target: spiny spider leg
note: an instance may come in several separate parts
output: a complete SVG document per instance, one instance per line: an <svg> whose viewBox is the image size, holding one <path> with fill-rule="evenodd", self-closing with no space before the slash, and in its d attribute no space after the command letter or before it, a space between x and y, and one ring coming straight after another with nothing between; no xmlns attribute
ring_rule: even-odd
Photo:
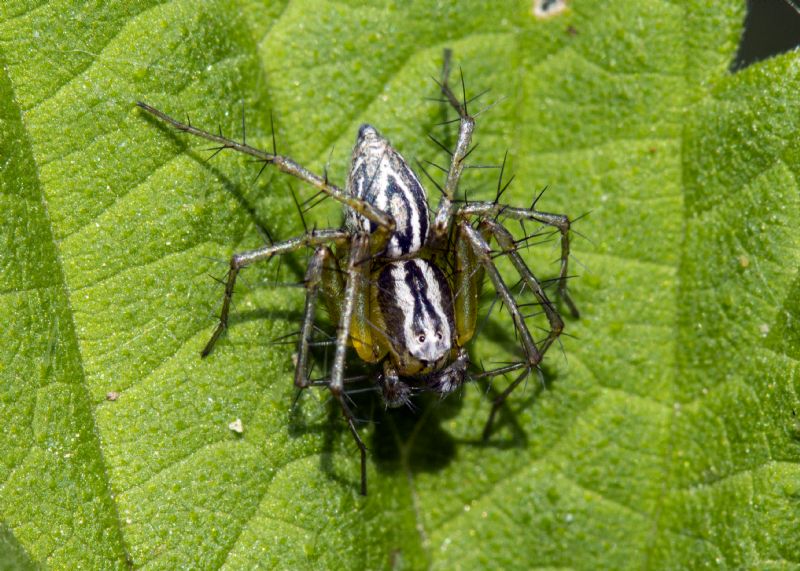
<svg viewBox="0 0 800 571"><path fill-rule="evenodd" d="M524 282L533 293L542 307L548 319L550 327L547 338L538 346L541 358L563 331L564 324L561 317L547 297L541 285L527 266L517 250L513 237L508 230L496 221L489 219L483 219L480 224L482 228L487 228L505 254L509 256L512 263ZM494 399L492 409L483 433L484 439L488 438L496 414L507 398L526 377L530 371L530 367L524 371L499 395Z"/></svg>
<svg viewBox="0 0 800 571"><path fill-rule="evenodd" d="M366 470L366 447L355 426L355 418L348 404L344 386L349 380L344 377L345 364L344 359L350 335L350 324L363 277L362 272L370 265L362 263L369 252L369 239L367 235L357 235L352 240L344 296L344 304L341 312L336 339L336 351L330 378L322 381L313 381L308 378L308 365L310 341L313 332L315 311L326 263L330 263L333 253L325 246L318 247L311 258L305 280L306 292L306 302L300 337L298 341L298 358L295 370L295 385L301 389L316 385L323 385L329 388L341 407L349 428L360 451L361 459L361 495L367 495Z"/></svg>
<svg viewBox="0 0 800 571"><path fill-rule="evenodd" d="M494 369L477 373L470 374L470 379L475 380L487 378L492 378L496 376L519 370L526 367L526 364L522 362L517 362Z"/></svg>
<svg viewBox="0 0 800 571"><path fill-rule="evenodd" d="M216 342L227 326L231 301L237 276L241 269L256 262L268 259L275 255L291 252L304 247L315 246L333 242L344 244L348 241L350 236L347 231L338 229L329 229L325 230L316 230L295 238L253 250L235 254L230 258L228 276L226 281L224 297L219 321L211 337L201 353L201 357L206 357L212 350Z"/></svg>
<svg viewBox="0 0 800 571"><path fill-rule="evenodd" d="M558 229L561 234L561 245L560 270L558 278L558 290L559 294L575 318L579 318L579 312L567 289L568 269L570 250L570 240L569 235L571 222L566 215L543 212L532 209L518 208L492 202L468 202L458 207L455 214L462 219L469 217L480 217L486 219L502 216L517 220L532 220Z"/></svg>
<svg viewBox="0 0 800 571"><path fill-rule="evenodd" d="M143 102L136 102L139 107L169 124L178 130L220 144L219 150L232 149L254 157L268 164L273 164L278 170L291 175L313 186L354 210L374 223L388 235L395 230L395 222L392 216L364 200L355 197L329 182L326 177L322 177L310 171L288 157L267 152L216 134L195 127L177 120L157 109Z"/></svg>
<svg viewBox="0 0 800 571"><path fill-rule="evenodd" d="M530 373L531 369L530 367L524 367L523 369L513 382L508 385L503 392L494 399L493 405L483 431L482 436L483 440L488 440L496 415L509 395L513 392L520 383L525 380Z"/></svg>
<svg viewBox="0 0 800 571"><path fill-rule="evenodd" d="M479 231L474 229L465 221L460 222L459 226L462 236L468 240L492 282L500 298L509 310L521 339L527 362L512 365L499 369L488 376L510 372L516 369L523 369L514 381L499 395L493 401L492 408L483 431L483 438L487 439L490 435L495 417L507 398L532 370L538 367L546 351L563 329L563 322L536 279L518 253L511 234L501 225L491 220L483 219L482 223L496 239L502 250L509 255L513 264L525 282L543 306L550 322L551 330L547 338L541 346L537 346L531 335L523 316L516 301L500 275L492 260L490 247Z"/></svg>
<svg viewBox="0 0 800 571"><path fill-rule="evenodd" d="M444 188L434 219L431 239L433 244L438 244L445 239L450 225L452 208L454 198L464 166L464 161L468 153L475 125L475 119L468 113L462 74L461 80L462 84L463 101L459 100L452 90L448 82L450 69L449 61L450 51L446 50L442 76L442 80L439 84L442 93L449 103L457 112L460 118L459 133L455 149L452 153L451 162Z"/></svg>
<svg viewBox="0 0 800 571"><path fill-rule="evenodd" d="M472 247L478 260L483 266L500 298L509 310L517 330L520 335L526 358L526 368L529 369L538 366L542 359L542 355L531 335L523 316L513 296L501 276L491 257L491 248L481 234L467 223L462 221L459 227L462 238L467 240ZM495 401L494 407L498 408L503 403Z"/></svg>
<svg viewBox="0 0 800 571"><path fill-rule="evenodd" d="M295 386L301 389L306 388L312 384L308 376L308 365L309 349L314 327L315 310L326 258L332 254L328 248L323 246L316 249L310 260L305 279L306 299L302 325L297 350L298 357L296 365L294 382Z"/></svg>
<svg viewBox="0 0 800 571"><path fill-rule="evenodd" d="M345 287L344 298L338 326L336 349L331 372L329 388L340 404L350 430L360 451L361 459L361 495L367 495L366 452L366 448L355 426L355 418L346 401L344 389L345 356L350 337L351 320L355 309L356 301L363 280L364 272L369 270L370 264L363 262L369 255L370 237L366 234L357 234L351 238L351 246L347 270L347 279Z"/></svg>
<svg viewBox="0 0 800 571"><path fill-rule="evenodd" d="M481 226L487 228L503 251L509 258L524 282L533 293L544 310L550 325L550 330L546 339L540 343L539 350L543 355L562 332L564 327L563 320L546 295L540 283L525 263L517 250L513 237L507 229L494 220L485 219L481 221Z"/></svg>

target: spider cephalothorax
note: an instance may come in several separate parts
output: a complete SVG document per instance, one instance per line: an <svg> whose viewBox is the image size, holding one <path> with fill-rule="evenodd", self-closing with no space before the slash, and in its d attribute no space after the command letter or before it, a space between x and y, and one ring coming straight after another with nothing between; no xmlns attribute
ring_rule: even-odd
<svg viewBox="0 0 800 571"><path fill-rule="evenodd" d="M469 358L465 347L475 333L480 283L486 275L513 318L524 356L520 361L480 374L485 377L519 370L519 374L494 401L483 435L489 435L494 417L508 395L527 377L563 330L563 320L517 250L517 244L500 219L529 220L557 228L561 236L561 263L557 283L559 293L574 315L578 313L566 290L570 222L566 216L488 202L454 202L475 124L467 108L466 95L459 101L447 82L449 67L447 54L440 89L446 101L458 112L459 134L438 207L431 218L426 191L405 160L374 127L365 124L359 129L346 187L342 189L274 151L269 153L178 121L142 102L139 106L178 129L218 143L220 149L233 149L250 155L304 181L344 204L345 228L309 231L302 236L232 256L219 322L201 355L208 355L227 325L230 304L239 270L253 263L305 247L314 249L305 277L306 303L298 344L295 383L300 389L324 383L338 401L361 453L361 492L366 495L366 449L360 437L345 392L346 350L352 346L363 361L381 366L376 382L387 407L410 405L413 394L425 391L447 394L461 386L468 376ZM310 380L310 349L317 305L320 297L338 326L331 375L321 383ZM519 275L521 287L533 293L550 324L546 338L537 344L532 337L519 306L494 263L495 252L507 256Z"/></svg>

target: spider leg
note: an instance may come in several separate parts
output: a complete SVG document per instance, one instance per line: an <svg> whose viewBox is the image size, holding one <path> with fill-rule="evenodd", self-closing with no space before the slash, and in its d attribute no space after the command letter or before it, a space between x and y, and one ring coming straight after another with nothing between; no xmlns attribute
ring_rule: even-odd
<svg viewBox="0 0 800 571"><path fill-rule="evenodd" d="M320 246L315 250L308 267L305 278L306 299L302 325L298 341L297 352L298 357L296 365L294 382L296 387L302 389L306 388L312 384L308 376L308 363L310 343L314 332L314 324L315 310L320 291L320 287L326 264L330 264L333 253L325 246Z"/></svg>
<svg viewBox="0 0 800 571"><path fill-rule="evenodd" d="M511 315L521 339L526 358L526 362L518 366L524 370L493 402L493 406L483 432L485 439L490 434L492 425L497 412L504 403L509 394L520 384L533 368L537 367L542 360L543 352L539 350L531 335L516 301L502 278L491 257L491 248L481 234L467 223L463 221L459 224L461 237L469 241L477 257L493 284L495 289Z"/></svg>
<svg viewBox="0 0 800 571"><path fill-rule="evenodd" d="M351 322L364 276L362 268L368 268L369 264L363 264L363 258L368 255L368 238L359 235L355 238L351 249L344 295L344 302L339 313L339 326L336 339L336 352L330 378L315 382L308 378L308 365L310 341L313 331L315 310L321 287L324 289L334 287L338 290L337 284L325 283L325 271L334 272L333 279L338 278L336 262L331 251L325 246L321 246L316 249L310 261L305 281L307 291L303 322L298 347L298 357L295 373L295 385L301 389L314 385L323 385L329 388L341 407L349 428L359 448L361 456L361 493L365 496L367 492L366 475L366 447L355 426L355 418L347 401L347 395L344 390L345 384L351 380L344 377L344 358L350 336Z"/></svg>
<svg viewBox="0 0 800 571"><path fill-rule="evenodd" d="M502 301L506 304L521 338L523 347L529 366L534 367L541 361L541 355L531 335L516 301L498 271L491 257L491 248L481 234L468 224L461 222L460 229L462 236L469 241L477 257L493 284Z"/></svg>
<svg viewBox="0 0 800 571"><path fill-rule="evenodd" d="M518 251L512 235L499 223L492 219L485 218L481 221L480 229L494 237L503 252L508 255L512 263L526 285L533 293L542 307L548 319L550 326L550 330L546 339L536 348L538 352L538 361L530 363L504 391L495 398L491 412L483 433L484 439L489 436L494 419L500 407L517 386L526 379L532 368L537 367L547 350L563 331L564 325L563 320L544 291L539 282L525 263ZM482 236L481 232L471 230L475 236ZM462 223L462 227L473 229L469 225ZM501 372L510 372L510 368ZM504 296L503 301L508 303Z"/></svg>
<svg viewBox="0 0 800 571"><path fill-rule="evenodd" d="M532 209L518 208L492 202L476 202L463 203L458 209L456 215L463 219L470 217L480 217L487 220L501 216L517 220L532 220L558 229L561 235L561 245L560 268L558 279L558 293L567 306L574 317L579 317L579 312L567 289L569 254L570 256L570 220L566 215L543 212Z"/></svg>
<svg viewBox="0 0 800 571"><path fill-rule="evenodd" d="M345 230L330 229L311 231L301 236L253 250L234 254L230 259L228 276L226 281L223 302L218 323L211 337L202 351L200 356L205 357L210 354L216 342L227 327L231 301L238 273L243 268L256 262L269 259L273 256L294 251L303 247L316 246L331 242L346 243L350 236Z"/></svg>
<svg viewBox="0 0 800 571"><path fill-rule="evenodd" d="M518 251L512 235L506 228L494 220L484 219L481 223L482 227L487 228L503 251L508 255L512 263L524 282L533 293L544 310L550 325L550 331L547 338L541 344L539 348L542 356L563 331L564 325L562 318L546 295L540 283L525 263Z"/></svg>
<svg viewBox="0 0 800 571"><path fill-rule="evenodd" d="M464 166L464 162L470 151L470 146L475 124L474 118L468 113L466 96L464 90L463 75L461 76L462 90L463 96L461 100L456 96L449 84L449 54L446 50L441 83L438 82L443 96L457 112L459 116L459 133L455 149L452 153L450 166L442 194L434 219L431 239L433 244L437 244L446 239L446 235L450 224L454 198Z"/></svg>
<svg viewBox="0 0 800 571"><path fill-rule="evenodd" d="M350 430L360 451L361 461L361 495L367 495L366 451L366 447L355 426L355 418L346 400L344 390L345 355L350 339L351 322L354 312L360 288L365 279L364 273L370 266L364 262L369 255L370 236L362 233L352 237L349 259L347 269L347 275L343 301L339 318L334 359L331 371L329 387L333 395L339 402Z"/></svg>
<svg viewBox="0 0 800 571"><path fill-rule="evenodd" d="M493 405L483 431L482 436L483 440L488 440L496 416L502 405L510 394L514 391L519 384L527 378L531 371L531 368L522 366L520 363L516 368L522 368L522 370L515 380L508 385L503 392L494 399ZM513 366L502 369L510 369L496 372L492 371L483 376L490 378L513 370Z"/></svg>
<svg viewBox="0 0 800 571"><path fill-rule="evenodd" d="M315 174L288 157L260 150L248 145L244 142L239 142L180 121L149 105L142 102L136 102L140 108L170 125L176 129L219 144L217 152L226 149L232 149L254 157L265 164L273 164L279 170L295 177L307 183L337 200L373 222L388 235L395 230L395 222L392 216L366 201L352 195L332 184L324 177Z"/></svg>

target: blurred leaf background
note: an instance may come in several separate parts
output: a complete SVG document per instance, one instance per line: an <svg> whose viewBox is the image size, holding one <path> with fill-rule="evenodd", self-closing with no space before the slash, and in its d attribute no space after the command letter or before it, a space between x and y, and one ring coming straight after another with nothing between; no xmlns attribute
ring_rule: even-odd
<svg viewBox="0 0 800 571"><path fill-rule="evenodd" d="M742 44L745 4L737 1L570 2L568 10L543 20L534 16L531 2L347 2L305 1L39 2L9 0L0 7L0 198L3 214L0 224L0 567L13 569L350 568L794 569L800 566L800 414L799 133L800 56L796 50L745 66L766 54ZM542 209L586 216L576 226L573 291L583 316L569 322L563 350L547 356L544 391L535 379L515 393L488 444L479 439L490 403L477 383L443 402L422 401L420 413L384 413L366 398L359 411L370 452L370 496L357 496L357 451L325 393L307 393L293 406L291 347L269 341L296 330L303 290L273 284L302 278L304 255L244 273L230 329L210 359L198 359L221 301L220 278L230 253L301 232L287 180L239 157L223 154L208 163L207 144L179 136L134 109L137 99L238 137L243 104L249 143L270 147L270 112L274 113L278 150L343 183L356 130L363 121L376 125L406 157L446 161L425 136L431 131L447 141L434 85L445 46L453 49L471 95L491 87L480 103L498 103L477 122L475 163L496 164L507 148L516 179L503 199L524 206L547 184ZM508 323L499 313L474 345L474 359L499 360L515 351ZM474 170L463 181L470 198L492 198L496 172ZM525 254L539 275L554 275L557 251L548 244ZM319 227L340 224L340 209L329 200L309 215ZM227 428L236 417L243 420L242 436ZM313 191L294 185L303 200Z"/></svg>

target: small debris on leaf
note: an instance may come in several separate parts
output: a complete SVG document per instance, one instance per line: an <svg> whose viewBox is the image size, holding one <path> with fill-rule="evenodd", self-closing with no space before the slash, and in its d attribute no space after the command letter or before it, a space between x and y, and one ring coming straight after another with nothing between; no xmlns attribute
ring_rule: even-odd
<svg viewBox="0 0 800 571"><path fill-rule="evenodd" d="M239 417L236 420L230 423L229 423L228 427L230 430L239 434L242 434L244 430L242 421Z"/></svg>

